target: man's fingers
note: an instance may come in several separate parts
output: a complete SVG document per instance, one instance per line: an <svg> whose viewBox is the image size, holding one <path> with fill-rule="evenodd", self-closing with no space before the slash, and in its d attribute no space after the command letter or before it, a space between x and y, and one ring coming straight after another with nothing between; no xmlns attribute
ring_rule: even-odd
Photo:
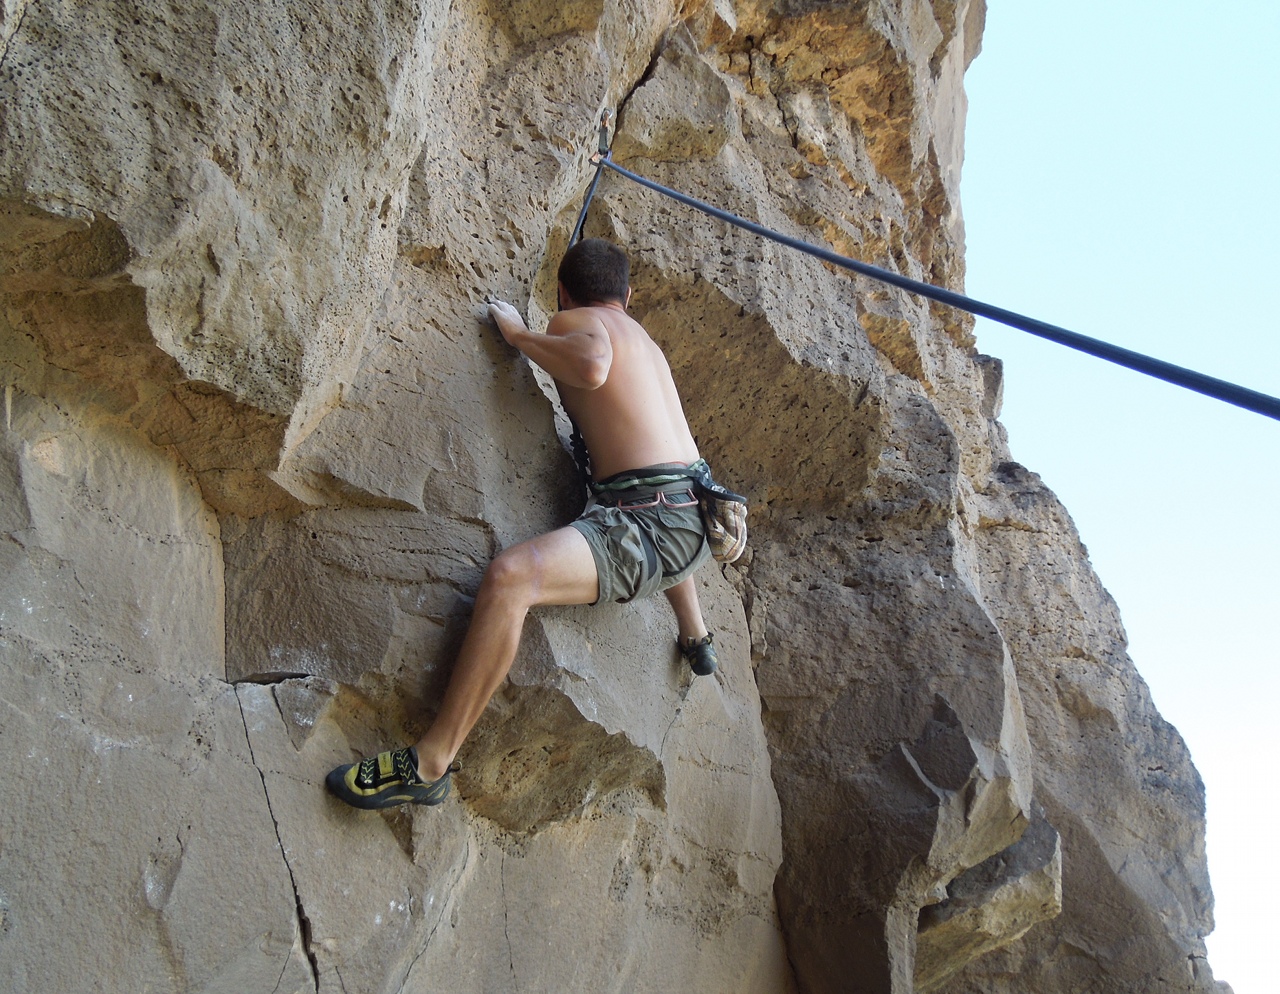
<svg viewBox="0 0 1280 994"><path fill-rule="evenodd" d="M520 320L519 314L515 307L504 301L496 299L490 301L489 306L489 316L499 323L502 319L511 320Z"/></svg>

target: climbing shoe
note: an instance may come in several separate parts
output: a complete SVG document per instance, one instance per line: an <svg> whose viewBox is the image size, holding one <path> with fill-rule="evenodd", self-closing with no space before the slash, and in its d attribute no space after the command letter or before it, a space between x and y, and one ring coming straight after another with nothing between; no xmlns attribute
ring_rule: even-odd
<svg viewBox="0 0 1280 994"><path fill-rule="evenodd" d="M408 803L434 806L445 800L449 793L451 774L460 767L455 763L438 779L429 782L421 779L417 773L418 757L414 746L380 753L357 763L335 767L326 778L326 786L331 793L348 804L361 809L378 809Z"/></svg>
<svg viewBox="0 0 1280 994"><path fill-rule="evenodd" d="M697 640L691 639L686 642L679 643L682 656L689 662L692 671L695 675L704 676L712 674L717 668L717 656L713 641L713 633L709 633L701 639Z"/></svg>

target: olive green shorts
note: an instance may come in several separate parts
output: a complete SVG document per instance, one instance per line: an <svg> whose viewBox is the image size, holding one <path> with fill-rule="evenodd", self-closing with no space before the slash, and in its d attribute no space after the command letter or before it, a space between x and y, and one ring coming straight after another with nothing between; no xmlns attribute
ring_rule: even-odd
<svg viewBox="0 0 1280 994"><path fill-rule="evenodd" d="M597 603L626 602L668 589L690 576L710 555L698 503L689 483L666 486L666 490L642 487L592 498L581 516L571 524L588 541L597 569L599 587Z"/></svg>

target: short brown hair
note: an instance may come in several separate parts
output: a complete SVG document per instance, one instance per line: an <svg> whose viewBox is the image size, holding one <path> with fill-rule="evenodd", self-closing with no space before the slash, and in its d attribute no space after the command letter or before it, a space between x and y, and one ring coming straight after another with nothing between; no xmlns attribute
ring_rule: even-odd
<svg viewBox="0 0 1280 994"><path fill-rule="evenodd" d="M558 278L573 301L578 304L617 303L625 305L629 286L629 261L624 250L612 242L598 238L588 238L580 241L566 252L559 267Z"/></svg>

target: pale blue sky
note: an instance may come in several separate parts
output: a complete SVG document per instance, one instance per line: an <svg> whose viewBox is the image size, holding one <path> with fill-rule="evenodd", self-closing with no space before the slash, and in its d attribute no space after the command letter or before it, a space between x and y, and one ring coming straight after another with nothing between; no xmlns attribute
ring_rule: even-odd
<svg viewBox="0 0 1280 994"><path fill-rule="evenodd" d="M1082 0L1072 4L991 0L984 44L965 81L970 103L962 194L968 241L967 293L976 298L1280 397L1280 341L1275 294L1280 275L1280 5L1274 1ZM1279 809L1272 769L1280 688L1275 578L1280 561L1280 424L995 324L979 322L979 348L1006 361L1004 414L1014 458L1042 476L1070 510L1101 579L1120 605L1135 662L1162 712L1186 738L1207 788L1210 866L1219 928L1207 941L1214 973L1241 994L1269 994L1276 982L1270 951L1280 927L1280 874L1271 845Z"/></svg>

